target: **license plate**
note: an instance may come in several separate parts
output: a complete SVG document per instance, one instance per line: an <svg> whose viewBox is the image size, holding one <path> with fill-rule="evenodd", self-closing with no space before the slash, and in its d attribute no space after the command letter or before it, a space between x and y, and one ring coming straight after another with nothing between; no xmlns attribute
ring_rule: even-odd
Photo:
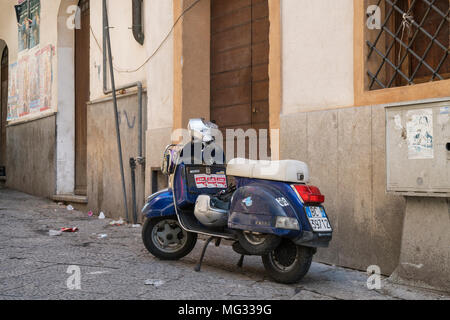
<svg viewBox="0 0 450 320"><path fill-rule="evenodd" d="M306 207L306 213L312 228L314 232L327 232L332 231L332 229L324 209L321 207Z"/></svg>

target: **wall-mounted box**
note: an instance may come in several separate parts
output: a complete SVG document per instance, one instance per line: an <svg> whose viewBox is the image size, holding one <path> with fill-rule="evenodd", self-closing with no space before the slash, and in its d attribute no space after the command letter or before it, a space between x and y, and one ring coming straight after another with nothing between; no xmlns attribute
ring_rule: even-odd
<svg viewBox="0 0 450 320"><path fill-rule="evenodd" d="M386 107L386 133L387 191L401 194L407 196L450 197L450 97L448 99L422 103L399 104Z"/></svg>

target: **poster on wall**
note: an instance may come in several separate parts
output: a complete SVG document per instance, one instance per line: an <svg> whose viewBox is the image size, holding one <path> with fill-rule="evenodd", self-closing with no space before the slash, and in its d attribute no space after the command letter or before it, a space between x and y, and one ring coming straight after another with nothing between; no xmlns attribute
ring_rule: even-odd
<svg viewBox="0 0 450 320"><path fill-rule="evenodd" d="M409 159L415 160L420 159L434 159L433 138L433 109L421 109L419 110L412 110L407 112L407 128L408 154Z"/></svg>
<svg viewBox="0 0 450 320"><path fill-rule="evenodd" d="M9 74L8 95L7 121L13 120L19 118L18 111L19 113L18 106L18 98L17 75L18 63L17 62L12 64L9 67Z"/></svg>
<svg viewBox="0 0 450 320"><path fill-rule="evenodd" d="M41 49L35 48L19 58L18 62L10 65L9 93L8 100L8 121L20 119L28 115L45 111L51 108L52 86L53 79L52 68L53 47L50 45Z"/></svg>
<svg viewBox="0 0 450 320"><path fill-rule="evenodd" d="M26 1L19 1L18 5L15 6L18 22L18 48L19 52L28 49L28 29L29 25L28 14L29 10L28 9L28 2Z"/></svg>
<svg viewBox="0 0 450 320"><path fill-rule="evenodd" d="M40 0L29 0L30 2L30 6L29 17L30 21L29 42L29 48L33 48L39 44L40 40Z"/></svg>
<svg viewBox="0 0 450 320"><path fill-rule="evenodd" d="M18 25L18 51L20 52L24 50L33 48L40 43L40 0L20 0L15 7L17 17Z"/></svg>

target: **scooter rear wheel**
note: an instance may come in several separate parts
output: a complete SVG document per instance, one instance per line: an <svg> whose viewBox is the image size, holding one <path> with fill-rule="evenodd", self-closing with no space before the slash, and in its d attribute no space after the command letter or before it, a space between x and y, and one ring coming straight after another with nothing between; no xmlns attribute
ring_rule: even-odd
<svg viewBox="0 0 450 320"><path fill-rule="evenodd" d="M270 277L277 282L285 284L293 284L298 282L306 275L310 268L313 256L315 252L314 248L305 247L296 245L291 241L287 239L283 239L282 243L273 251L268 254L262 256L262 261L267 272Z"/></svg>
<svg viewBox="0 0 450 320"><path fill-rule="evenodd" d="M145 246L150 253L161 260L178 260L189 254L193 249L197 241L197 234L185 231L179 224L177 217L160 217L156 218L147 219L143 225L142 234L142 238Z"/></svg>

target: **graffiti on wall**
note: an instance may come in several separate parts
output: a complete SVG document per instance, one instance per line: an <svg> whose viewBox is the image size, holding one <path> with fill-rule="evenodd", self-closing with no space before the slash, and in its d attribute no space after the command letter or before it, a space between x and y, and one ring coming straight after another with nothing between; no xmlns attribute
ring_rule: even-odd
<svg viewBox="0 0 450 320"><path fill-rule="evenodd" d="M8 108L7 121L19 119L31 114L42 112L51 109L53 74L52 69L53 47L50 45L41 49L37 48L29 51L20 57L18 62L11 64L9 69L10 71L8 97Z"/></svg>

